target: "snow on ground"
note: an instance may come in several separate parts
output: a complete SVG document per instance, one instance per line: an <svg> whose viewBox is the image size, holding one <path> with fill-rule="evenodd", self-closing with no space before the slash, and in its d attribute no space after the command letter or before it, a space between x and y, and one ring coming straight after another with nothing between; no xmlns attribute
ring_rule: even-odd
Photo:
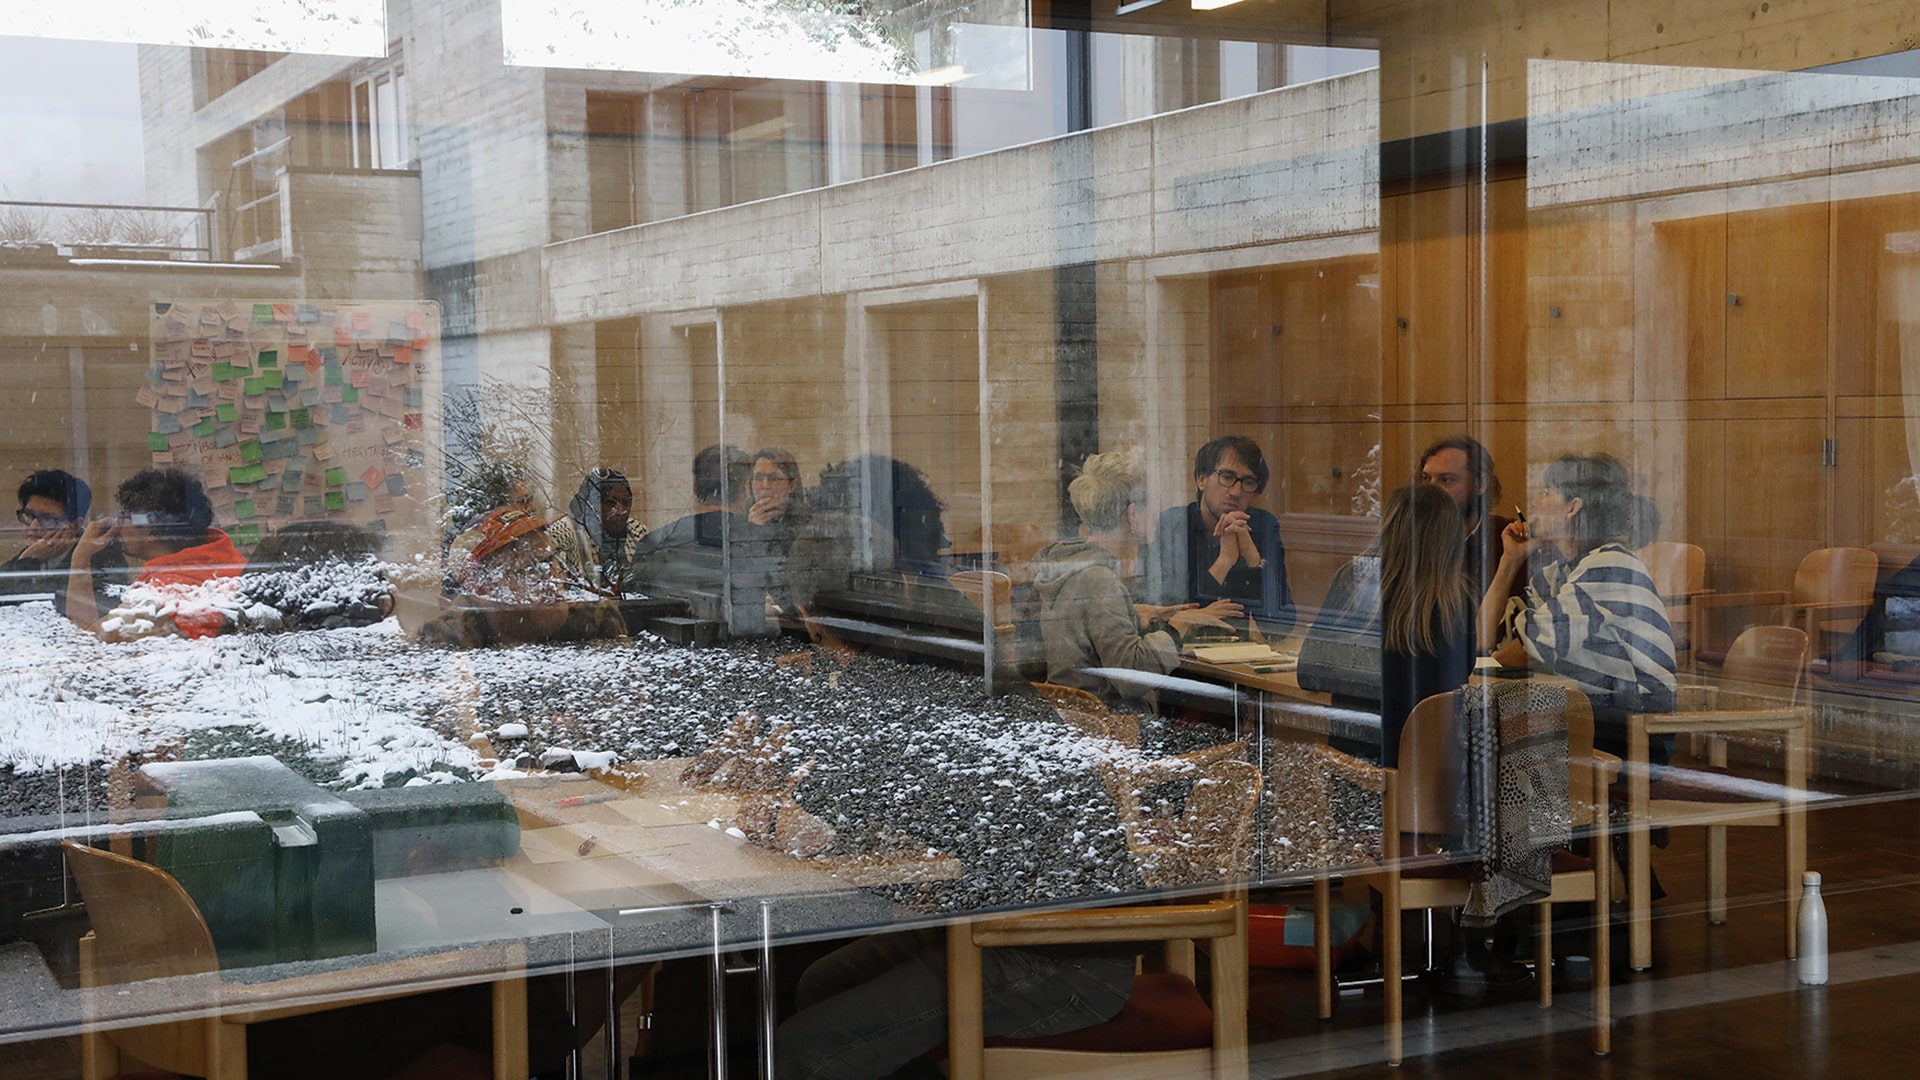
<svg viewBox="0 0 1920 1080"><path fill-rule="evenodd" d="M50 812L30 805L51 775L63 785L60 810L77 786L97 797L104 764L271 753L318 782L337 788L461 781L537 768L543 754L561 747L590 762L692 756L743 710L792 727L786 750L795 768L810 765L796 792L801 804L833 826L847 851L924 843L960 856L969 874L946 888L938 904L978 908L1138 888L1139 878L1096 765L1123 752L1111 743L1078 735L1036 696L986 698L979 675L863 655L843 666L815 651L811 669L774 663L797 645L775 639L690 651L642 634L633 644L542 645L458 652L412 644L392 620L366 627L105 644L73 628L42 602L0 609L0 805L8 813Z"/></svg>

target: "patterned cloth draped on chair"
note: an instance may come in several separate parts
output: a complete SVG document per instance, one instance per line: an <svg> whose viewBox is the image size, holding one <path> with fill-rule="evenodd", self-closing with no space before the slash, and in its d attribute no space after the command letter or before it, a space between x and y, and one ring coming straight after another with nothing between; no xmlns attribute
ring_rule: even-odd
<svg viewBox="0 0 1920 1080"><path fill-rule="evenodd" d="M1503 914L1551 893L1553 854L1569 842L1571 831L1568 784L1567 699L1565 688L1523 680L1502 680L1464 687L1455 695L1455 728L1465 734L1466 769L1457 807L1464 851L1484 855L1474 868L1467 902L1460 911L1460 923L1470 926L1490 926Z"/></svg>

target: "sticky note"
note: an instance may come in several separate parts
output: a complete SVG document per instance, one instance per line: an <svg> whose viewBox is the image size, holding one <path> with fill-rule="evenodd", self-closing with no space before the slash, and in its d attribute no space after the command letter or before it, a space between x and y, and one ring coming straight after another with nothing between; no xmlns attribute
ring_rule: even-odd
<svg viewBox="0 0 1920 1080"><path fill-rule="evenodd" d="M304 473L297 470L290 470L281 477L281 490L284 492L297 493L300 489ZM287 512L291 513L291 507Z"/></svg>
<svg viewBox="0 0 1920 1080"><path fill-rule="evenodd" d="M265 393L266 387L265 379L261 377L247 377L243 383L243 393L248 396L257 396Z"/></svg>
<svg viewBox="0 0 1920 1080"><path fill-rule="evenodd" d="M308 373L308 368L303 364L294 364L285 369L283 373L284 378L287 383L295 383L303 381Z"/></svg>
<svg viewBox="0 0 1920 1080"><path fill-rule="evenodd" d="M319 443L320 433L316 428L308 427L297 432L297 445L301 447L313 447Z"/></svg>
<svg viewBox="0 0 1920 1080"><path fill-rule="evenodd" d="M322 496L302 496L303 515L312 516L320 515L325 511Z"/></svg>
<svg viewBox="0 0 1920 1080"><path fill-rule="evenodd" d="M323 367L324 384L328 386L339 386L344 385L344 376L343 369L337 364L330 363Z"/></svg>
<svg viewBox="0 0 1920 1080"><path fill-rule="evenodd" d="M346 403L357 403L359 400L359 392L355 387L349 386L340 388L341 402Z"/></svg>
<svg viewBox="0 0 1920 1080"><path fill-rule="evenodd" d="M219 361L213 364L212 374L216 382L230 382L235 376L233 365L229 362Z"/></svg>
<svg viewBox="0 0 1920 1080"><path fill-rule="evenodd" d="M386 477L385 482L388 493L395 496L406 495L406 489L405 478L397 473Z"/></svg>
<svg viewBox="0 0 1920 1080"><path fill-rule="evenodd" d="M369 489L367 485L358 481L350 481L345 486L345 495L351 502L360 502L366 500L369 494Z"/></svg>
<svg viewBox="0 0 1920 1080"><path fill-rule="evenodd" d="M275 514L282 517L290 516L294 513L296 496L290 495L279 495L275 501Z"/></svg>
<svg viewBox="0 0 1920 1080"><path fill-rule="evenodd" d="M334 466L327 469L325 473L325 483L330 487L337 487L346 483L347 474L344 467Z"/></svg>
<svg viewBox="0 0 1920 1080"><path fill-rule="evenodd" d="M384 474L378 466L369 466L360 476L361 481L369 488L378 486L384 481Z"/></svg>
<svg viewBox="0 0 1920 1080"><path fill-rule="evenodd" d="M156 432L170 435L183 429L179 417L175 414L162 412L154 415L154 428Z"/></svg>
<svg viewBox="0 0 1920 1080"><path fill-rule="evenodd" d="M218 420L222 422L235 422L238 418L238 406L231 403L222 403L216 406L215 413Z"/></svg>
<svg viewBox="0 0 1920 1080"><path fill-rule="evenodd" d="M236 545L243 547L250 547L258 543L260 538L260 526L248 524L235 527L230 536Z"/></svg>
<svg viewBox="0 0 1920 1080"><path fill-rule="evenodd" d="M211 418L204 418L194 425L193 432L197 437L205 438L213 435L216 428L216 421Z"/></svg>
<svg viewBox="0 0 1920 1080"><path fill-rule="evenodd" d="M170 449L171 443L167 433L159 432L150 432L149 437L149 450L153 452L163 452Z"/></svg>
<svg viewBox="0 0 1920 1080"><path fill-rule="evenodd" d="M269 323L274 321L274 304L254 304L252 310L254 321L258 323Z"/></svg>
<svg viewBox="0 0 1920 1080"><path fill-rule="evenodd" d="M279 356L277 350L261 350L258 355L257 366L262 369L275 368L279 367Z"/></svg>
<svg viewBox="0 0 1920 1080"><path fill-rule="evenodd" d="M347 424L353 419L351 407L343 403L331 405L331 422L337 424Z"/></svg>
<svg viewBox="0 0 1920 1080"><path fill-rule="evenodd" d="M283 412L270 411L265 414L265 428L270 431L277 431L284 430L288 427L287 414Z"/></svg>
<svg viewBox="0 0 1920 1080"><path fill-rule="evenodd" d="M238 434L232 427L218 426L214 434L214 438L216 447L225 448L235 446L239 440Z"/></svg>
<svg viewBox="0 0 1920 1080"><path fill-rule="evenodd" d="M311 427L312 423L308 409L301 407L289 409L288 417L293 429L303 429Z"/></svg>
<svg viewBox="0 0 1920 1080"><path fill-rule="evenodd" d="M344 510L346 501L344 492L338 491L328 491L323 497L326 510L331 511Z"/></svg>
<svg viewBox="0 0 1920 1080"><path fill-rule="evenodd" d="M262 458L262 447L257 441L249 441L241 444L241 455L243 462L252 463L259 462Z"/></svg>
<svg viewBox="0 0 1920 1080"><path fill-rule="evenodd" d="M411 408L421 408L424 404L424 393L422 389L417 387L408 387L403 390L402 396L404 405Z"/></svg>
<svg viewBox="0 0 1920 1080"><path fill-rule="evenodd" d="M234 511L235 517L240 520L249 520L257 516L254 500L249 499L240 499L235 502Z"/></svg>
<svg viewBox="0 0 1920 1080"><path fill-rule="evenodd" d="M264 373L259 379L266 390L277 390L283 388L285 384L285 374L277 369Z"/></svg>

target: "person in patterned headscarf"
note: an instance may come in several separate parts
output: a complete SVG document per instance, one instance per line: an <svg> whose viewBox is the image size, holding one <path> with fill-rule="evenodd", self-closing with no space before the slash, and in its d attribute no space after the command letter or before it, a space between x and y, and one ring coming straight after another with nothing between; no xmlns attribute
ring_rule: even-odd
<svg viewBox="0 0 1920 1080"><path fill-rule="evenodd" d="M553 544L557 563L572 581L617 595L624 591L638 542L648 533L646 527L631 520L633 493L625 475L615 469L602 467L589 471L570 502L568 516L553 522L546 531Z"/></svg>

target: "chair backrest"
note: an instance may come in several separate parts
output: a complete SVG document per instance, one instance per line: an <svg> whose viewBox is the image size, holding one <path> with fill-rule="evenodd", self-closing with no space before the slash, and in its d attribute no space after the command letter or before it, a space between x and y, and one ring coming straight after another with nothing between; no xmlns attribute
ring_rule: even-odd
<svg viewBox="0 0 1920 1080"><path fill-rule="evenodd" d="M1796 603L1857 603L1863 605L1871 603L1879 567L1878 557L1870 549L1853 547L1820 548L1808 554L1797 567L1792 596Z"/></svg>
<svg viewBox="0 0 1920 1080"><path fill-rule="evenodd" d="M1455 831L1456 797L1466 780L1465 739L1454 729L1455 692L1431 696L1416 705L1402 731L1395 802L1400 834L1442 836ZM1575 808L1593 803L1592 761L1594 749L1594 720L1590 702L1580 690L1566 685L1565 717L1569 770L1568 800Z"/></svg>
<svg viewBox="0 0 1920 1080"><path fill-rule="evenodd" d="M1809 646L1807 633L1799 627L1771 625L1752 626L1741 633L1729 649L1722 670L1723 677L1730 683L1744 683L1787 688L1792 701L1797 701L1805 685Z"/></svg>
<svg viewBox="0 0 1920 1080"><path fill-rule="evenodd" d="M1705 586L1705 554L1701 547L1693 544L1668 541L1655 541L1640 549L1638 555L1654 583L1657 593L1663 597L1682 597L1702 591Z"/></svg>
<svg viewBox="0 0 1920 1080"><path fill-rule="evenodd" d="M1063 713L1073 711L1097 714L1103 714L1108 711L1104 702L1096 695L1087 690L1049 683L1041 682L1032 684L1035 691L1050 704Z"/></svg>
<svg viewBox="0 0 1920 1080"><path fill-rule="evenodd" d="M996 563L1006 568L1009 575L1016 580L1031 581L1035 557L1047 541L1044 532L1035 524L1022 522L995 522L988 531L989 547L994 551Z"/></svg>
<svg viewBox="0 0 1920 1080"><path fill-rule="evenodd" d="M990 623L996 627L1009 626L1012 620L1011 579L1004 573L988 570L970 570L950 574L949 582L982 609Z"/></svg>
<svg viewBox="0 0 1920 1080"><path fill-rule="evenodd" d="M94 931L93 968L101 985L153 978L218 972L218 961L212 936L196 904L175 879L157 867L71 841L63 843L68 868L77 883Z"/></svg>
<svg viewBox="0 0 1920 1080"><path fill-rule="evenodd" d="M1454 831L1455 796L1465 781L1464 741L1456 736L1454 723L1455 693L1449 692L1431 696L1418 703L1409 715L1401 733L1397 809L1399 833L1413 835L1443 835Z"/></svg>
<svg viewBox="0 0 1920 1080"><path fill-rule="evenodd" d="M1248 867L1255 810L1263 783L1258 767L1241 759L1220 758L1201 764L1185 808L1177 821L1141 817L1136 807L1122 807L1122 824L1148 887L1171 887L1218 884L1242 879Z"/></svg>

